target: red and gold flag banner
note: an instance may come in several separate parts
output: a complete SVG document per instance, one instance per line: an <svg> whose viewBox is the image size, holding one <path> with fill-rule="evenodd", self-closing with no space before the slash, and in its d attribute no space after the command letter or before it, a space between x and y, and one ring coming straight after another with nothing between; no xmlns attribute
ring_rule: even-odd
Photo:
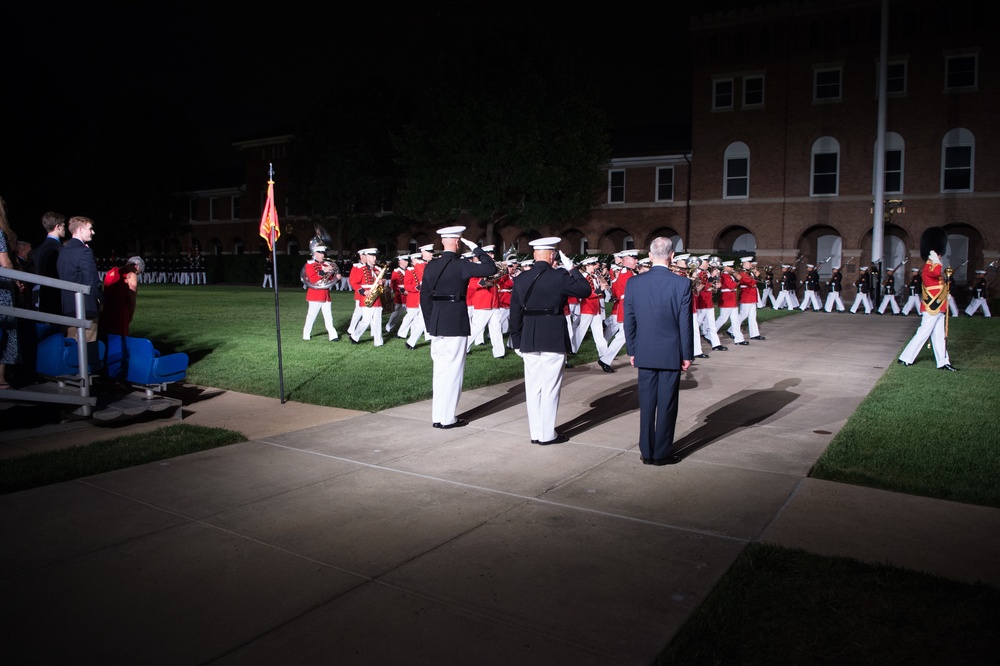
<svg viewBox="0 0 1000 666"><path fill-rule="evenodd" d="M269 250L273 250L273 244L280 235L280 230L277 213L274 203L274 181L269 179L267 199L262 216L259 233L267 242Z"/></svg>

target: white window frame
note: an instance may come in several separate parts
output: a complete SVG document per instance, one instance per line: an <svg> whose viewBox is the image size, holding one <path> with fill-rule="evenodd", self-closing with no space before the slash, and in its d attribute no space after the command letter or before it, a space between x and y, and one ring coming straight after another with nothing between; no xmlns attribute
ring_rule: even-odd
<svg viewBox="0 0 1000 666"><path fill-rule="evenodd" d="M822 197L839 196L840 145L838 141L834 138L827 135L816 140L812 147L810 157L810 197ZM837 167L835 173L835 181L834 192L828 193L824 192L822 193L815 193L815 162L816 156L821 154L832 154L836 155L837 161Z"/></svg>
<svg viewBox="0 0 1000 666"><path fill-rule="evenodd" d="M765 94L766 90L764 74L755 74L751 75L745 75L742 80L742 108L762 108L765 104ZM761 84L760 95L760 102L747 102L747 81L760 80Z"/></svg>
<svg viewBox="0 0 1000 666"><path fill-rule="evenodd" d="M674 199L674 167L669 166L667 167L657 167L656 170L655 197L655 201L660 202L672 202ZM670 176L670 198L660 198L660 187L663 182L661 178L661 172L669 172Z"/></svg>
<svg viewBox="0 0 1000 666"><path fill-rule="evenodd" d="M217 210L217 197L209 197L209 220L216 220Z"/></svg>
<svg viewBox="0 0 1000 666"><path fill-rule="evenodd" d="M749 198L749 189L750 171L749 164L750 152L747 144L740 142L735 142L727 146L724 155L723 194L723 199L745 199ZM730 162L734 160L745 160L746 166L746 171L744 176L736 176L730 177L729 173L730 167ZM742 180L745 181L745 194L730 194L730 181Z"/></svg>
<svg viewBox="0 0 1000 666"><path fill-rule="evenodd" d="M626 169L608 169L608 204L621 204L625 203L626 185ZM621 182L620 186L613 185L613 178L615 174L621 174ZM616 189L620 189L620 200L615 199L613 195Z"/></svg>
<svg viewBox="0 0 1000 666"><path fill-rule="evenodd" d="M713 79L712 84L712 111L729 111L733 110L735 102L735 83L733 77L722 77ZM729 105L721 105L717 104L718 98L718 85L727 83L729 86Z"/></svg>
<svg viewBox="0 0 1000 666"><path fill-rule="evenodd" d="M908 61L904 59L902 60L890 60L887 65L887 96L905 96L908 91ZM897 80L892 77L888 76L888 67L901 66L903 70L902 75L902 90L893 90L889 89L889 81Z"/></svg>
<svg viewBox="0 0 1000 666"><path fill-rule="evenodd" d="M942 141L940 187L940 192L974 192L975 166L975 138L971 131L964 128L955 128L946 133ZM968 167L969 175L968 188L956 189L945 189L947 154L949 148L964 148L969 147L969 163Z"/></svg>
<svg viewBox="0 0 1000 666"><path fill-rule="evenodd" d="M952 92L971 91L978 90L978 53L956 53L945 56L944 79L944 90L947 92ZM973 61L973 81L971 85L949 85L949 64L953 61L961 58L971 58Z"/></svg>
<svg viewBox="0 0 1000 666"><path fill-rule="evenodd" d="M812 101L817 104L830 103L837 103L842 101L844 81L843 78L843 66L814 66L813 71ZM818 79L820 74L828 73L829 72L837 72L838 76L837 89L837 95L828 97L818 97L819 87L819 83Z"/></svg>

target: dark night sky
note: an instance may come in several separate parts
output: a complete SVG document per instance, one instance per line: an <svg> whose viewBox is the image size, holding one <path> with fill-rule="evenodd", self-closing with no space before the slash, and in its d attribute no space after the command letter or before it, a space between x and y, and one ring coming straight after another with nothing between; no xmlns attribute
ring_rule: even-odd
<svg viewBox="0 0 1000 666"><path fill-rule="evenodd" d="M226 154L232 140L291 122L317 92L378 79L409 94L463 63L490 63L499 51L523 53L535 59L565 58L602 90L607 111L617 126L659 123L686 118L690 83L686 42L687 13L682 10L609 11L608 7L518 11L514 4L410 3L404 7L372 5L317 9L298 2L251 3L205 2L45 3L5 11L3 47L7 62L5 112L14 120L4 124L8 134L0 164L0 193L7 201L16 229L35 224L45 208L67 206L67 214L86 206L84 201L61 201L54 189L81 161L90 122L112 106L125 111L138 97L182 118L197 130L207 159Z"/></svg>

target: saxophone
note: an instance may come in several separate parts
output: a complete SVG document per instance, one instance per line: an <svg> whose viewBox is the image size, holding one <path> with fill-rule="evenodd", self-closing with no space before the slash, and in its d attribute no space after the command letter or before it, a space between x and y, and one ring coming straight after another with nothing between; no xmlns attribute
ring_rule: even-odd
<svg viewBox="0 0 1000 666"><path fill-rule="evenodd" d="M365 297L364 303L365 307L371 307L376 303L381 301L385 289L384 280L384 276L389 264L387 263L380 268L374 280L374 284Z"/></svg>

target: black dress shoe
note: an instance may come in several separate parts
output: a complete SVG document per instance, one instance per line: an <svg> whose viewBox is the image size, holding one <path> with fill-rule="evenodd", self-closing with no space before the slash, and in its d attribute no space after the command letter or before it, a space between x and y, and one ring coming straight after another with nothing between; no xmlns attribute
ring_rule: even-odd
<svg viewBox="0 0 1000 666"><path fill-rule="evenodd" d="M438 427L442 429L449 429L466 426L469 422L465 419L457 419L456 421L450 424L435 424L435 427Z"/></svg>
<svg viewBox="0 0 1000 666"><path fill-rule="evenodd" d="M557 435L554 439L546 441L536 441L534 442L540 445L545 445L563 443L569 441L569 437L565 435Z"/></svg>
<svg viewBox="0 0 1000 666"><path fill-rule="evenodd" d="M352 344L356 345L360 344L360 342L359 340L355 340L353 337L349 337L350 340Z"/></svg>
<svg viewBox="0 0 1000 666"><path fill-rule="evenodd" d="M762 341L767 339L763 336L755 336L750 338L752 340L760 340Z"/></svg>
<svg viewBox="0 0 1000 666"><path fill-rule="evenodd" d="M672 465L681 462L682 459L679 456L673 455L664 458L656 459L652 460L652 465L657 466Z"/></svg>
<svg viewBox="0 0 1000 666"><path fill-rule="evenodd" d="M897 363L904 366L908 366L907 367L912 365L912 363L909 363L901 359L897 359Z"/></svg>
<svg viewBox="0 0 1000 666"><path fill-rule="evenodd" d="M957 372L959 368L956 368L949 364L940 367L939 370L944 370L952 372Z"/></svg>
<svg viewBox="0 0 1000 666"><path fill-rule="evenodd" d="M328 341L333 342L339 342L340 340L339 336L338 338L331 339Z"/></svg>
<svg viewBox="0 0 1000 666"><path fill-rule="evenodd" d="M652 459L642 458L641 456L641 460L642 464L647 465L653 465L654 463Z"/></svg>
<svg viewBox="0 0 1000 666"><path fill-rule="evenodd" d="M564 364L564 368L569 369L575 367L570 362L566 361Z"/></svg>
<svg viewBox="0 0 1000 666"><path fill-rule="evenodd" d="M719 345L712 348L713 351L727 351L728 349L727 347L720 345Z"/></svg>
<svg viewBox="0 0 1000 666"><path fill-rule="evenodd" d="M744 346L748 346L749 344L749 342L748 342L744 340L744 341L736 343L737 345Z"/></svg>
<svg viewBox="0 0 1000 666"><path fill-rule="evenodd" d="M709 355L703 353L695 356L695 358L699 358L708 359L709 357Z"/></svg>
<svg viewBox="0 0 1000 666"><path fill-rule="evenodd" d="M409 350L414 350L417 348L413 345L410 345L408 342L405 347Z"/></svg>
<svg viewBox="0 0 1000 666"><path fill-rule="evenodd" d="M599 366L601 367L604 372L609 373L614 373L615 371L610 365L601 361L598 361Z"/></svg>

